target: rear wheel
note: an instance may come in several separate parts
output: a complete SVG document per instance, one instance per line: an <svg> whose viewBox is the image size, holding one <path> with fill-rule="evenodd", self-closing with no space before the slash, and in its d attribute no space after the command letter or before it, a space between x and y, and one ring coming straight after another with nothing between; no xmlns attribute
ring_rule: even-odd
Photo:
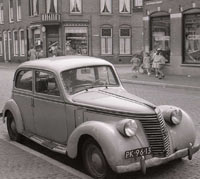
<svg viewBox="0 0 200 179"><path fill-rule="evenodd" d="M11 140L19 142L21 138L21 135L17 132L16 123L12 113L10 111L7 115L7 128L9 136Z"/></svg>
<svg viewBox="0 0 200 179"><path fill-rule="evenodd" d="M82 157L84 164L84 166L87 171L93 178L98 179L112 179L116 178L116 174L112 171L107 163L107 162L101 149L97 143L92 139L90 139L92 138L88 139L84 142L82 150Z"/></svg>

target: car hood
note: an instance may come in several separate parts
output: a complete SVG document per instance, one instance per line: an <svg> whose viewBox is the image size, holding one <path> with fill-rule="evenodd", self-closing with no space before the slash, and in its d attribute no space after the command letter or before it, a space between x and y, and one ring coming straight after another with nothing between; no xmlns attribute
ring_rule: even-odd
<svg viewBox="0 0 200 179"><path fill-rule="evenodd" d="M72 101L81 105L84 105L92 107L98 108L115 111L122 112L134 113L139 114L155 114L154 110L156 106L154 104L150 103L147 101L134 95L129 93L125 90L120 88L107 88L109 89L94 90L90 90L83 92L85 93L80 93L74 96L73 95Z"/></svg>

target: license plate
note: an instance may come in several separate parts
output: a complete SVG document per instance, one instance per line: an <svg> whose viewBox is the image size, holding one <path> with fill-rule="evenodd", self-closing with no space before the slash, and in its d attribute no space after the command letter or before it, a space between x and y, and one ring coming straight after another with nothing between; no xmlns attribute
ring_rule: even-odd
<svg viewBox="0 0 200 179"><path fill-rule="evenodd" d="M151 147L147 147L143 148L140 148L132 150L126 151L125 154L125 159L139 157L149 155L151 155Z"/></svg>

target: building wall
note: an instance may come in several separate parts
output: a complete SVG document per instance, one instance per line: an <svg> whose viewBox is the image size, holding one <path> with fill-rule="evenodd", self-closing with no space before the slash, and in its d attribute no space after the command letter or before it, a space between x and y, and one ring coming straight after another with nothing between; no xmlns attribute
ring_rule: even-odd
<svg viewBox="0 0 200 179"><path fill-rule="evenodd" d="M188 14L199 13L200 3L198 0L194 1L190 0L186 1L182 0L158 0L156 1L146 1L144 5L144 15L143 19L144 29L144 47L146 51L148 51L152 50L151 45L151 18L154 16L162 16L163 14L167 15L168 14L170 18L170 51L171 49L170 56L170 61L171 62L166 65L166 73L170 74L187 75L200 75L200 63L199 61L189 64L191 63L186 63L184 62L185 54L185 39L184 35L185 31L184 22L184 14Z"/></svg>
<svg viewBox="0 0 200 179"><path fill-rule="evenodd" d="M143 50L143 31L142 33L143 25L142 18L144 13L141 11L132 11L133 4L131 4L131 14L119 14L119 2L115 0L112 0L112 14L108 15L102 15L100 12L100 5L99 0L84 0L82 6L83 12L82 14L74 15L70 14L70 0L58 0L58 11L61 15L61 20L58 25L59 29L59 42L63 53L65 49L65 28L67 24L72 23L84 23L88 24L88 44L89 50L88 55L93 56L101 57L110 61L114 63L129 63L131 56L135 53L139 52ZM44 25L46 29L55 24L46 24L41 21L41 14L46 12L45 9L45 1L39 1L39 15L31 17L29 15L29 4L27 0L22 0L22 21L18 22L16 20L16 1L14 1L14 22L9 24L9 11L8 13L9 5L9 0L3 0L4 6L4 24L0 25L0 32L16 29L16 30L23 29L25 30L26 45L26 49L25 56L13 56L13 49L11 48L12 55L11 56L11 62L26 61L27 59L27 52L30 47L32 43L32 36L29 29L40 28L41 32L41 40L43 43L43 48L45 56L48 55L48 48L46 31L42 33L42 28ZM111 25L113 32L112 43L113 41L113 55L101 55L100 51L101 47L101 43L100 39L101 33L101 27L105 25ZM126 25L130 26L131 30L131 55L119 55L119 26ZM4 61L4 56L0 57L0 61Z"/></svg>

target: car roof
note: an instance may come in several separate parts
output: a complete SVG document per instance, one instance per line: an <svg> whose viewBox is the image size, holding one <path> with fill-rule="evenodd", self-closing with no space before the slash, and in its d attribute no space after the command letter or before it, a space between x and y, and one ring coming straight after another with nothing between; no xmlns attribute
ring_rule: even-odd
<svg viewBox="0 0 200 179"><path fill-rule="evenodd" d="M43 69L52 71L57 72L61 72L65 70L86 66L101 65L112 65L111 63L105 60L99 58L86 56L62 56L60 57L53 57L45 58L34 60L29 61L25 62L18 66L18 68L30 68Z"/></svg>

